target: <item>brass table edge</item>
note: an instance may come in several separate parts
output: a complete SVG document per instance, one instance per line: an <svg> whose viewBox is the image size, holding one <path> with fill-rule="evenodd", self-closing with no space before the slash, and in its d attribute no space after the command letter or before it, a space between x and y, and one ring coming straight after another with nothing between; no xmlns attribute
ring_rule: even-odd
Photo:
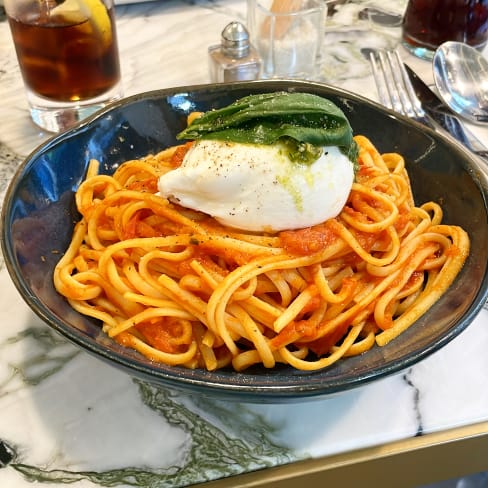
<svg viewBox="0 0 488 488"><path fill-rule="evenodd" d="M284 465L247 473L201 484L192 485L196 488L250 488L254 487L277 488L288 488L302 486L307 488L372 486L376 488L411 488L438 481L458 477L477 472L488 470L488 421L427 434L376 446L324 457L304 460Z"/></svg>

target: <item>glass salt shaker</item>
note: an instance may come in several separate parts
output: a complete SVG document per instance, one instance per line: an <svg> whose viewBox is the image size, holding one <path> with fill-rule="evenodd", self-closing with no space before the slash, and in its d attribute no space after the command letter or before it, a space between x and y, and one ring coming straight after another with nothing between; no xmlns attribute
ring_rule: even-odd
<svg viewBox="0 0 488 488"><path fill-rule="evenodd" d="M221 34L221 44L208 47L209 61L209 73L211 82L226 82L255 80L260 77L261 69L261 60L259 54L250 42L249 34L244 25L237 21L233 21L226 26Z"/></svg>

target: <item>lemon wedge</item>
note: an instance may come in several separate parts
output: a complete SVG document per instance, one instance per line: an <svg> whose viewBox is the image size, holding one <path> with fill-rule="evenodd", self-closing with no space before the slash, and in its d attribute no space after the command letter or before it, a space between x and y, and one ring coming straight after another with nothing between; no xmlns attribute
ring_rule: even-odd
<svg viewBox="0 0 488 488"><path fill-rule="evenodd" d="M107 45L111 42L112 36L112 30L110 18L107 9L101 0L66 0L51 10L51 15L60 15L72 21L80 21L81 18L85 19L88 18L94 30L100 37L103 45Z"/></svg>

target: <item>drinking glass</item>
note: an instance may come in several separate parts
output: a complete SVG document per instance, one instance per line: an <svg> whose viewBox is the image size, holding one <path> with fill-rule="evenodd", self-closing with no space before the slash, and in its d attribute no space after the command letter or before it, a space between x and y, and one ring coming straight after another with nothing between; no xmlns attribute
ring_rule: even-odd
<svg viewBox="0 0 488 488"><path fill-rule="evenodd" d="M405 11L402 28L402 37L404 46L416 56L426 59L431 59L437 47L445 41L456 41L463 42L480 49L484 47L487 41L488 27L488 0L410 0Z"/></svg>
<svg viewBox="0 0 488 488"><path fill-rule="evenodd" d="M36 124L46 130L53 132L65 130L113 100L122 96L121 88L120 71L113 0L4 0L4 5L9 23L20 69L27 94L31 117Z"/></svg>
<svg viewBox="0 0 488 488"><path fill-rule="evenodd" d="M324 27L326 12L326 3L322 0L247 0L247 23L252 42L260 54L262 61L262 77L266 79L273 78L291 78L314 79L317 67L317 62L324 36Z"/></svg>

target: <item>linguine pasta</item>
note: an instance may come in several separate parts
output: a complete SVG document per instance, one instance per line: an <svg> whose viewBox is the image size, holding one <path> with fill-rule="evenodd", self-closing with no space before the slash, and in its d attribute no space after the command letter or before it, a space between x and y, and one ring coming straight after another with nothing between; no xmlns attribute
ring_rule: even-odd
<svg viewBox="0 0 488 488"><path fill-rule="evenodd" d="M82 218L76 225L70 246L55 268L54 286L78 312L99 320L109 337L157 362L213 370L231 365L238 372L258 363L269 369L279 363L286 363L300 370L320 370L345 357L359 355L376 345L382 346L398 336L428 310L453 282L469 253L469 238L461 227L443 224L441 207L432 201L416 207L402 156L396 153L380 154L365 136L355 136L359 151L359 169L347 203L338 217L309 228L271 234L246 232L224 227L207 215L175 205L157 194L157 177L178 165L187 146L173 147L153 156L123 163L112 176L98 174L98 162L91 161L85 180L76 192L76 204Z"/></svg>

